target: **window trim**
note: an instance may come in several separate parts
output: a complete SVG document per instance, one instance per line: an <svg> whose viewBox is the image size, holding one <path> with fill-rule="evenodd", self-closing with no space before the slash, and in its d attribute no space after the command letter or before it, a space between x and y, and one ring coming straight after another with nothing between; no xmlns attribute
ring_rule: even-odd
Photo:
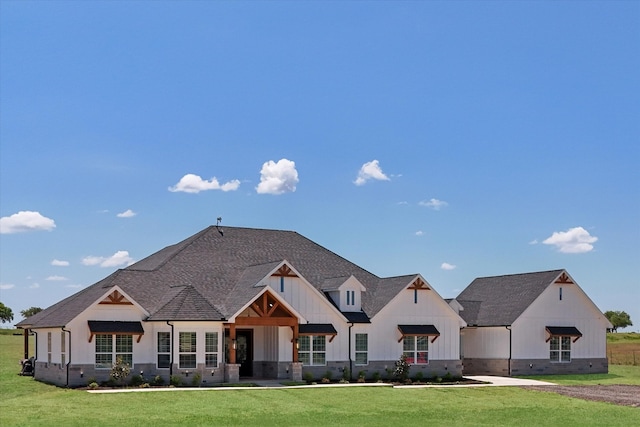
<svg viewBox="0 0 640 427"><path fill-rule="evenodd" d="M301 335L299 338L299 344L300 348L298 352L299 361L305 366L327 366L326 353L326 343L327 345L326 335ZM316 350L315 347L316 341L321 339L323 340L323 350ZM315 355L323 355L323 363L314 363L316 359ZM309 350L303 350L305 345L303 341L308 341L309 347L308 345ZM303 355L308 355L308 363L305 364Z"/></svg>
<svg viewBox="0 0 640 427"><path fill-rule="evenodd" d="M205 332L205 368L211 369L219 367L219 351L220 347L219 342L219 333L216 331ZM212 345L214 349L210 350L208 339L210 337L215 338L214 341L215 341ZM215 364L210 364L208 361L208 356L215 356Z"/></svg>
<svg viewBox="0 0 640 427"><path fill-rule="evenodd" d="M572 341L572 337L565 335L555 335L550 337L549 342L549 357L550 363L571 363ZM557 354L557 359L553 358L552 354ZM553 348L554 344L558 344L556 349ZM563 348L564 344L567 344L568 348ZM569 356L567 358L563 356Z"/></svg>
<svg viewBox="0 0 640 427"><path fill-rule="evenodd" d="M170 369L172 364L171 355L172 340L171 339L171 332L167 331L157 331L156 338L156 365L157 369ZM168 338L168 347L167 351L161 351L161 341L160 334L165 334ZM169 355L169 361L168 366L160 366L159 360L160 356L166 356Z"/></svg>
<svg viewBox="0 0 640 427"><path fill-rule="evenodd" d="M179 369L197 369L197 333L194 331L180 331L179 334ZM189 345L189 351L183 351L183 336L187 337L186 336L188 333L191 337L191 341ZM187 365L183 363L183 356L193 356L193 364ZM184 344L186 345L186 341Z"/></svg>
<svg viewBox="0 0 640 427"><path fill-rule="evenodd" d="M368 333L355 333L355 359L354 361L356 366L364 366L368 365ZM359 339L358 341L359 336L364 338L365 350L358 349ZM358 363L358 355L364 355L365 359L365 363Z"/></svg>
<svg viewBox="0 0 640 427"><path fill-rule="evenodd" d="M424 366L429 365L430 361L429 354L429 346L430 336L426 335L405 335L402 340L402 354L407 356L408 362L412 365L419 365ZM426 347L426 349L419 349L418 347L419 341L418 343L419 338ZM420 359L419 354L424 354L424 358L427 362L418 362ZM409 342L413 343L412 344L411 348L408 349L405 343ZM408 356L407 353L413 353Z"/></svg>

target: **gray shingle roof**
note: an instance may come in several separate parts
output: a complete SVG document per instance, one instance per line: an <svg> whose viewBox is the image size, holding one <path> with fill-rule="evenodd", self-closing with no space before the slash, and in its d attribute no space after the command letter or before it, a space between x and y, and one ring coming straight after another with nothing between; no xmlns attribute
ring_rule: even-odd
<svg viewBox="0 0 640 427"><path fill-rule="evenodd" d="M469 326L498 326L511 325L533 302L564 270L547 271L480 278L475 279L469 286L460 293L456 299L465 309L459 313Z"/></svg>
<svg viewBox="0 0 640 427"><path fill-rule="evenodd" d="M210 320L223 318L227 319L262 290L254 285L280 263L285 260L318 290L322 290L328 279L353 276L368 289L362 295L362 310L372 317L412 280L416 275L382 279L301 235L291 231L272 230L232 227L224 227L224 236L218 232L215 226L211 226L178 243L167 247L52 306L18 324L27 327L63 326L92 304L113 286L117 285L149 313L149 320Z"/></svg>

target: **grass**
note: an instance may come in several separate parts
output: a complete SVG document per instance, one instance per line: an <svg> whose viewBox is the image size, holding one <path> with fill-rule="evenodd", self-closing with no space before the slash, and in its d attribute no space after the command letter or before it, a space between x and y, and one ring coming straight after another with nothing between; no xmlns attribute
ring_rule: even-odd
<svg viewBox="0 0 640 427"><path fill-rule="evenodd" d="M640 425L640 410L606 403L585 401L545 392L534 392L519 388L503 387L453 389L400 389L369 387L271 390L251 388L239 390L105 394L91 394L84 391L64 389L40 383L29 377L18 376L22 347L22 337L0 334L0 426L78 425L121 426L218 425L288 425L359 425L382 426L408 424L495 426L517 425L562 426ZM619 383L625 380L627 374L635 377L638 371L633 367L621 367L633 370L611 374L611 381Z"/></svg>
<svg viewBox="0 0 640 427"><path fill-rule="evenodd" d="M607 355L609 359L609 363L613 365L627 365L640 366L640 334L636 333L607 333Z"/></svg>

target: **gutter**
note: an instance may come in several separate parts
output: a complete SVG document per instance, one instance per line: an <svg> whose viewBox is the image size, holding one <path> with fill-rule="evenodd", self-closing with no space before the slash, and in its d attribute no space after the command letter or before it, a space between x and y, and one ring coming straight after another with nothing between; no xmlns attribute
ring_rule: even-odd
<svg viewBox="0 0 640 427"><path fill-rule="evenodd" d="M68 358L65 369L66 369L66 387L69 387L69 368L71 361L71 331L65 329L66 325L61 327L61 328L63 332L67 332L69 335L68 345L69 351L67 352L68 356Z"/></svg>
<svg viewBox="0 0 640 427"><path fill-rule="evenodd" d="M353 371L352 348L352 328L354 325L354 323L351 323L349 327L348 340L348 345L349 365L349 372L350 376L349 380L353 380Z"/></svg>
<svg viewBox="0 0 640 427"><path fill-rule="evenodd" d="M170 362L170 378L173 374L174 354L174 324L168 323L171 321L166 321L166 324L170 326L171 328L171 341Z"/></svg>
<svg viewBox="0 0 640 427"><path fill-rule="evenodd" d="M508 368L508 375L511 376L511 370L512 350L512 332L511 325L505 325L505 327L509 332L509 349Z"/></svg>

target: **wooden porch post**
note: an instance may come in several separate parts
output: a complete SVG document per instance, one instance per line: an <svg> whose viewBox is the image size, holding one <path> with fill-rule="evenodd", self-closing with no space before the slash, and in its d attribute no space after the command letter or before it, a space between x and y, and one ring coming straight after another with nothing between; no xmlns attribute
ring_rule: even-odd
<svg viewBox="0 0 640 427"><path fill-rule="evenodd" d="M24 359L28 359L29 357L29 329L25 328L24 331Z"/></svg>
<svg viewBox="0 0 640 427"><path fill-rule="evenodd" d="M230 326L230 333L231 345L229 351L230 360L229 361L230 364L236 364L236 331L236 327L235 323L232 323L228 326Z"/></svg>
<svg viewBox="0 0 640 427"><path fill-rule="evenodd" d="M299 362L298 346L299 344L298 340L299 338L299 327L297 323L293 326L292 325L293 333L293 362L295 363Z"/></svg>

